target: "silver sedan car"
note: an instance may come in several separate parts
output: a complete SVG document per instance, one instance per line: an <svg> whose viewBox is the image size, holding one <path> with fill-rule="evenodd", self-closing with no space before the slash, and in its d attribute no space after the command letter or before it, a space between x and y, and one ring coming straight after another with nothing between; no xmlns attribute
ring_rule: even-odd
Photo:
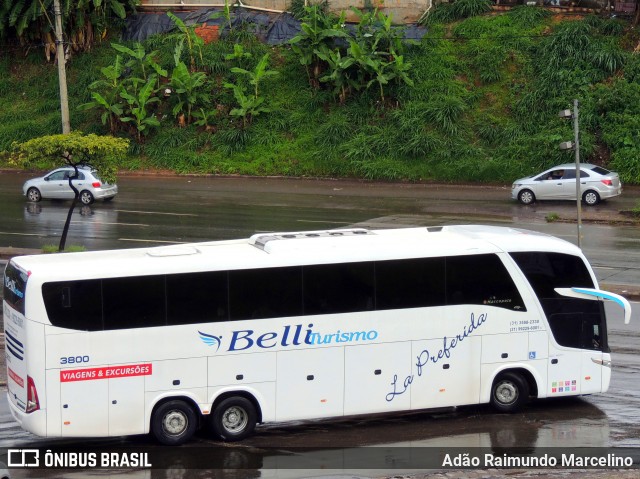
<svg viewBox="0 0 640 479"><path fill-rule="evenodd" d="M576 168L574 163L557 166L538 174L516 180L512 186L512 198L517 200L521 203L527 205L539 200L576 200ZM580 193L584 203L591 206L597 204L602 200L620 195L622 191L622 184L617 173L609 171L599 166L585 163L580 165Z"/></svg>
<svg viewBox="0 0 640 479"><path fill-rule="evenodd" d="M37 202L43 199L74 199L74 193L69 184L69 177L75 173L73 167L63 167L54 170L41 177L31 179L26 181L23 186L23 193L30 202ZM97 199L102 199L106 201L112 200L118 192L118 188L116 184L111 185L103 182L99 177L95 169L84 166L78 166L78 178L72 180L73 184L80 192L79 198L82 204L87 205L93 203Z"/></svg>

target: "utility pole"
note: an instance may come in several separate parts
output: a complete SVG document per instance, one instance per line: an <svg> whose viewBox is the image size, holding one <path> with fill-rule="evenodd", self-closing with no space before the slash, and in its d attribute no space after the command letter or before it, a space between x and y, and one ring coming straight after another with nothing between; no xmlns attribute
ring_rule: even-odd
<svg viewBox="0 0 640 479"><path fill-rule="evenodd" d="M578 112L578 100L574 98L573 113L569 109L560 111L559 116L562 118L569 118L573 119L574 127L574 142L563 142L559 145L561 150L573 149L575 153L575 169L576 193L577 215L577 223L578 247L581 248L582 236L581 191L580 187L581 181L580 158L579 131Z"/></svg>
<svg viewBox="0 0 640 479"><path fill-rule="evenodd" d="M66 134L70 133L70 121L68 100L65 61L65 57L62 26L62 15L60 3L60 0L54 0L55 30L56 55L58 66L58 71L61 109L62 127L62 133Z"/></svg>
<svg viewBox="0 0 640 479"><path fill-rule="evenodd" d="M576 195L577 209L578 247L581 248L582 230L581 202L582 202L580 186L581 181L580 158L579 130L578 115L578 100L574 98L574 110L573 114L574 128L575 154L576 176Z"/></svg>

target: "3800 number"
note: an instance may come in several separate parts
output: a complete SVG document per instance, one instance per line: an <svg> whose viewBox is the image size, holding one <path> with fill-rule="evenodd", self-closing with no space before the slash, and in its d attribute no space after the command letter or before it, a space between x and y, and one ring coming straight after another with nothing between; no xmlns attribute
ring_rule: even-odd
<svg viewBox="0 0 640 479"><path fill-rule="evenodd" d="M70 356L68 357L61 357L60 360L60 364L73 364L88 363L90 359L89 360L89 356Z"/></svg>

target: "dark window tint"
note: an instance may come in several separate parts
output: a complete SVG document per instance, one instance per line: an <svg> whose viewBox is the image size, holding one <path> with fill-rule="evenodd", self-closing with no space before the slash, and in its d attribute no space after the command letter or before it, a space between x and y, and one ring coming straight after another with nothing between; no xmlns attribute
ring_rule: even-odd
<svg viewBox="0 0 640 479"><path fill-rule="evenodd" d="M159 326L166 324L165 303L165 276L146 276L142 277L103 279L103 303L104 325L105 329L120 329Z"/></svg>
<svg viewBox="0 0 640 479"><path fill-rule="evenodd" d="M232 320L255 319L271 317L282 317L302 315L302 284L301 267L287 267L283 268L277 268L229 271L229 289L230 315Z"/></svg>
<svg viewBox="0 0 640 479"><path fill-rule="evenodd" d="M25 299L26 285L28 277L27 273L24 272L17 268L11 263L9 263L4 272L3 295L4 300L9 304L17 311L23 314L25 313Z"/></svg>
<svg viewBox="0 0 640 479"><path fill-rule="evenodd" d="M583 349L598 350L608 350L605 324L603 320L604 316L604 305L601 301L584 300L569 298L544 300L544 309L556 342L563 346Z"/></svg>
<svg viewBox="0 0 640 479"><path fill-rule="evenodd" d="M376 270L376 309L383 310L435 306L440 306L446 304L445 286L445 258L421 258L417 259L377 262L375 266Z"/></svg>
<svg viewBox="0 0 640 479"><path fill-rule="evenodd" d="M446 261L447 301L448 305L463 304L481 304L521 311L525 310L524 303L509 273L499 258L491 253L483 255L476 255L448 257Z"/></svg>
<svg viewBox="0 0 640 479"><path fill-rule="evenodd" d="M560 297L553 289L560 287L564 288L574 286L591 288L595 285L583 260L576 256L558 253L536 252L511 253L511 255L524 274L539 298L549 298Z"/></svg>
<svg viewBox="0 0 640 479"><path fill-rule="evenodd" d="M575 169L569 169L571 170L566 170L563 179L575 179ZM586 171L582 170L580 172L580 177L583 178L587 178L590 176L589 175Z"/></svg>
<svg viewBox="0 0 640 479"><path fill-rule="evenodd" d="M605 322L603 302L565 297L558 294L554 288L584 287L593 288L594 283L583 260L576 256L557 253L532 252L510 254L523 272L538 297L557 344L568 347L608 351Z"/></svg>
<svg viewBox="0 0 640 479"><path fill-rule="evenodd" d="M211 322L228 320L228 285L226 272L208 272L204 273L180 274L166 276L167 300L167 324L172 325Z"/></svg>
<svg viewBox="0 0 640 479"><path fill-rule="evenodd" d="M85 280L83 281L76 281L45 283L42 288L45 306L52 325L59 327L87 331L103 330L102 315L101 280Z"/></svg>
<svg viewBox="0 0 640 479"><path fill-rule="evenodd" d="M306 266L303 271L304 311L306 315L342 313L374 310L374 265L371 261L364 263L354 263L323 265Z"/></svg>
<svg viewBox="0 0 640 479"><path fill-rule="evenodd" d="M597 166L593 168L592 167L592 171L601 175L605 176L610 174L611 172L608 170L604 168Z"/></svg>

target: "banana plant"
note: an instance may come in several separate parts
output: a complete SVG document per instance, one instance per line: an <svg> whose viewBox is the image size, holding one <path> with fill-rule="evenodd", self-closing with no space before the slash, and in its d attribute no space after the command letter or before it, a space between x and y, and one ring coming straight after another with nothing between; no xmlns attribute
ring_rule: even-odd
<svg viewBox="0 0 640 479"><path fill-rule="evenodd" d="M209 96L202 90L207 78L205 73L201 72L190 72L184 62L179 62L174 69L170 81L170 86L177 96L178 100L172 111L175 118L181 114L185 115L187 125L191 123L192 119L192 110L200 103L205 103Z"/></svg>
<svg viewBox="0 0 640 479"><path fill-rule="evenodd" d="M325 66L322 60L317 56L316 52L321 50L323 46L334 48L336 39L347 38L348 34L344 28L346 16L344 11L339 18L328 14L318 5L313 5L305 8L305 15L300 26L301 32L289 41L293 51L298 55L300 64L304 66L311 86L319 88L318 82Z"/></svg>
<svg viewBox="0 0 640 479"><path fill-rule="evenodd" d="M176 47L176 51L182 51L182 46L186 43L189 55L191 72L196 70L195 55L194 51L196 50L201 64L203 63L202 48L204 45L204 40L195 33L195 25L188 26L179 18L174 14L170 12L167 12L167 16L171 19L178 29L178 33L172 34L166 37L167 40L177 42ZM178 63L179 59L176 59L175 63Z"/></svg>
<svg viewBox="0 0 640 479"><path fill-rule="evenodd" d="M319 78L320 82L329 83L333 86L333 94L337 96L341 104L345 103L349 90L353 87L357 87L356 83L352 80L350 69L355 63L355 58L348 56L342 56L340 49L333 50L326 47L321 48L314 53L329 66L325 75Z"/></svg>
<svg viewBox="0 0 640 479"><path fill-rule="evenodd" d="M244 86L228 83L224 83L225 87L233 90L234 96L239 106L230 111L230 115L236 117L241 118L243 123L243 128L246 128L247 124L250 124L253 118L263 113L271 111L270 109L263 107L264 99L263 97L256 97L252 95L246 95L246 90Z"/></svg>
<svg viewBox="0 0 640 479"><path fill-rule="evenodd" d="M158 55L158 51L147 52L141 43L136 42L133 49L127 47L116 43L111 44L112 48L129 58L125 63L125 66L131 70L130 76L142 78L146 82L152 76L157 79L163 77L167 77L168 73L155 59Z"/></svg>
<svg viewBox="0 0 640 479"><path fill-rule="evenodd" d="M101 120L103 125L108 123L111 134L115 134L118 128L119 119L123 112L123 103L119 93L123 90L122 76L124 69L120 56L117 54L113 64L100 69L103 78L95 81L88 86L91 91L92 101L79 106L80 110L98 109L102 110Z"/></svg>
<svg viewBox="0 0 640 479"><path fill-rule="evenodd" d="M232 67L231 72L247 76L249 79L249 83L254 86L254 96L257 100L259 96L259 83L267 77L279 75L279 72L275 70L271 70L267 69L269 59L269 55L267 52L259 61L252 71L247 70L237 67Z"/></svg>
<svg viewBox="0 0 640 479"><path fill-rule="evenodd" d="M70 41L73 51L87 51L92 47L95 41L104 38L108 29L119 21L125 19L128 14L135 13L136 7L140 4L140 0L60 0L65 40ZM15 35L19 39L21 44L38 43L48 43L53 40L51 33L53 21L53 0L6 0L0 2L0 39ZM51 50L45 49L48 55Z"/></svg>
<svg viewBox="0 0 640 479"><path fill-rule="evenodd" d="M153 96L156 91L155 85L156 77L153 73L139 90L135 89L131 92L124 90L119 93L126 103L126 107L125 114L129 115L120 118L121 122L132 123L135 129L138 142L142 142L142 137L148 133L149 129L161 126L160 122L153 113L148 110L151 104L159 101L159 97Z"/></svg>

